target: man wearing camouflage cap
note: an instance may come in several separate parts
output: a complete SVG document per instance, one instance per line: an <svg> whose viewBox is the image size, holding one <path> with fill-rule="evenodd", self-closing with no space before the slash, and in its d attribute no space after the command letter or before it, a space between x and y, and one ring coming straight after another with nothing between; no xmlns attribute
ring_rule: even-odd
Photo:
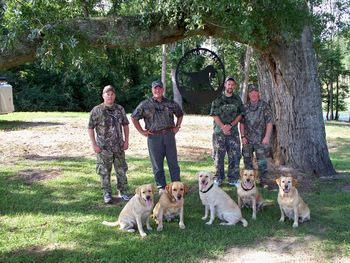
<svg viewBox="0 0 350 263"><path fill-rule="evenodd" d="M239 96L234 93L237 83L233 77L226 77L224 84L224 90L222 94L212 102L210 114L214 120L214 129L212 141L213 141L213 157L216 171L215 173L216 183L220 186L225 178L224 163L226 152L228 157L228 173L227 171L228 184L234 186L238 186L239 174L239 165L241 156L240 141L238 129L238 123L241 119L241 116L243 112L243 104Z"/></svg>
<svg viewBox="0 0 350 263"><path fill-rule="evenodd" d="M88 132L92 145L93 150L97 155L97 160L96 171L98 175L99 173L105 204L112 203L112 190L110 181L112 166L114 166L117 180L117 187L119 194L119 198L126 201L130 199L127 192L127 181L126 172L128 168L125 159L125 152L128 148L129 140L129 122L123 107L115 103L116 96L116 92L113 86L109 85L103 88L102 95L104 102L94 107L91 112L88 125Z"/></svg>
<svg viewBox="0 0 350 263"><path fill-rule="evenodd" d="M180 106L174 101L164 97L164 89L163 84L160 80L152 81L151 87L152 93L152 97L141 102L131 115L133 124L138 131L140 133L147 138L148 148L154 175L157 187L160 193L165 189L166 184L166 180L164 168L164 159L167 159L171 181L180 181L180 168L178 164L175 136L180 129L183 117L183 112ZM141 128L140 119L143 119L145 123L145 127ZM176 124L174 121L174 115L176 118Z"/></svg>
<svg viewBox="0 0 350 263"><path fill-rule="evenodd" d="M240 130L242 141L242 152L245 169L253 169L252 159L253 161L253 152L255 152L259 170L260 181L265 187L267 178L267 161L266 159L269 153L270 145L270 141L273 125L273 115L270 106L264 101L260 99L259 89L256 84L248 84L248 101L244 108L244 113L240 125Z"/></svg>

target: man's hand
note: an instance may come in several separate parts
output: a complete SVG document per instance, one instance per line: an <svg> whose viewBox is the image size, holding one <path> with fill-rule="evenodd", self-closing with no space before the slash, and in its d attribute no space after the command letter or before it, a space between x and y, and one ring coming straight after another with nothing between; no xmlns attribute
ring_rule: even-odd
<svg viewBox="0 0 350 263"><path fill-rule="evenodd" d="M153 134L153 133L147 130L143 130L139 131L143 136L148 137L148 136Z"/></svg>
<svg viewBox="0 0 350 263"><path fill-rule="evenodd" d="M99 153L103 150L96 144L93 144L92 147L95 153Z"/></svg>
<svg viewBox="0 0 350 263"><path fill-rule="evenodd" d="M123 150L127 150L129 147L129 145L128 141L124 141L123 148Z"/></svg>
<svg viewBox="0 0 350 263"><path fill-rule="evenodd" d="M180 129L180 127L176 127L172 128L173 133L176 134Z"/></svg>
<svg viewBox="0 0 350 263"><path fill-rule="evenodd" d="M267 145L269 144L270 139L266 136L265 136L262 141L262 144Z"/></svg>
<svg viewBox="0 0 350 263"><path fill-rule="evenodd" d="M244 138L241 138L242 144L245 144L243 145L248 144L248 141L246 137L242 137Z"/></svg>
<svg viewBox="0 0 350 263"><path fill-rule="evenodd" d="M231 130L232 126L230 125L225 124L222 128L222 130L225 136L226 135L230 135L231 134Z"/></svg>

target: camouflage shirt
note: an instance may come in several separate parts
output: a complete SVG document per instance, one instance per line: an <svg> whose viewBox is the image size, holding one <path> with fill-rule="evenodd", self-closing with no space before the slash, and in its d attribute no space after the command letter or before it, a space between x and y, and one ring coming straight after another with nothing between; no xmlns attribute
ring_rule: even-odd
<svg viewBox="0 0 350 263"><path fill-rule="evenodd" d="M106 106L102 103L102 104L96 106L92 109L89 120L88 128L95 129L96 133L96 143L100 148L114 152L119 152L123 150L124 139L123 136L122 126L129 124L124 108L120 105L116 104L110 107Z"/></svg>
<svg viewBox="0 0 350 263"><path fill-rule="evenodd" d="M134 111L131 116L137 120L144 119L145 123L145 129L151 131L158 131L163 129L175 127L174 118L174 114L177 118L183 116L183 111L177 103L172 100L168 99L164 97L160 103L152 97L141 102Z"/></svg>
<svg viewBox="0 0 350 263"><path fill-rule="evenodd" d="M230 124L237 116L242 115L244 107L242 102L239 96L235 94L234 93L231 97L227 97L224 93L221 95L213 101L211 107L210 116L218 116L224 124ZM224 135L220 127L216 123L214 120L214 133L220 135ZM238 129L237 125L231 128L231 135L238 135Z"/></svg>
<svg viewBox="0 0 350 263"><path fill-rule="evenodd" d="M259 102L255 105L249 102L245 105L243 117L241 122L244 124L244 131L250 144L260 144L262 141L265 134L265 128L268 123L273 123L273 117L271 109L269 105L265 101L259 100Z"/></svg>

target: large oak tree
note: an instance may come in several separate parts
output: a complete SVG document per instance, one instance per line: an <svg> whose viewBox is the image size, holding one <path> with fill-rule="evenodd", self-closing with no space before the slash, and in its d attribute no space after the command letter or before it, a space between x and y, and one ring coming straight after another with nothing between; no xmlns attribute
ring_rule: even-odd
<svg viewBox="0 0 350 263"><path fill-rule="evenodd" d="M134 5L128 6L126 1L115 1L105 16L85 4L89 1L81 1L83 13L76 12L66 17L59 17L41 16L41 23L37 24L35 19L30 20L31 15L27 15L28 22L17 28L9 22L2 39L3 45L0 57L0 70L5 70L36 59L44 59L48 56L58 56L59 52L64 53L64 39L70 39L70 45L79 48L83 52L88 52L89 47L110 48L120 47L124 48L149 47L172 42L195 35L211 36L217 38L224 38L250 45L260 55L258 61L259 77L263 98L270 102L276 117L273 146L274 152L273 160L276 164L288 166L308 175L331 176L335 171L330 160L327 146L321 104L321 94L314 51L312 45L312 36L309 13L305 1L298 0L234 1L195 0L189 1L172 0L174 1L130 1ZM131 15L125 16L127 10ZM13 31L17 32L14 37Z"/></svg>

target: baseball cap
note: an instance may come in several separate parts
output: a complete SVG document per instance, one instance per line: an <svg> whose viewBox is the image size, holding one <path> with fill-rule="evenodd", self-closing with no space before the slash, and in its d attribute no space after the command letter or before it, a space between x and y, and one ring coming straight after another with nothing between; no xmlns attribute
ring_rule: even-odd
<svg viewBox="0 0 350 263"><path fill-rule="evenodd" d="M108 85L104 87L103 92L104 93L108 93L106 92L112 91L115 95L116 93L116 92L113 86L109 85Z"/></svg>
<svg viewBox="0 0 350 263"><path fill-rule="evenodd" d="M161 80L156 80L152 82L151 87L154 88L158 86L162 88L163 88L163 84Z"/></svg>
<svg viewBox="0 0 350 263"><path fill-rule="evenodd" d="M234 78L232 76L228 76L225 78L225 82L229 81L230 80L236 82Z"/></svg>
<svg viewBox="0 0 350 263"><path fill-rule="evenodd" d="M255 91L259 92L259 88L257 84L249 84L248 87L248 93L255 90Z"/></svg>

